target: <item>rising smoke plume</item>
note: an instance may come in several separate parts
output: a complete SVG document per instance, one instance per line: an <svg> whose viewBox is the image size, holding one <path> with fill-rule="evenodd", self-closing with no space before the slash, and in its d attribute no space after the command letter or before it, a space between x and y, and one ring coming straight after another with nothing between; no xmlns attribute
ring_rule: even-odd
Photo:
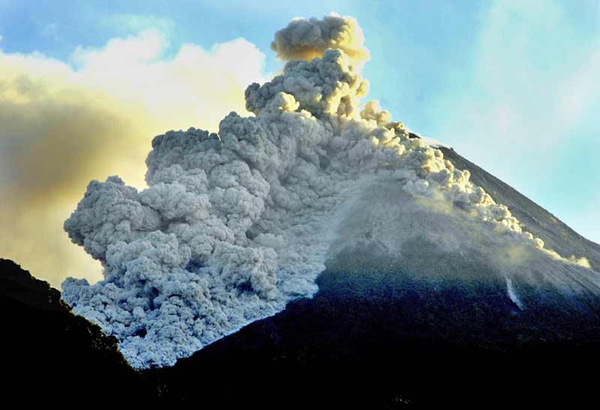
<svg viewBox="0 0 600 410"><path fill-rule="evenodd" d="M276 52L278 57L284 60L311 60L319 57L328 49L338 49L344 52L348 59L360 66L371 56L364 45L364 35L356 20L350 17L342 17L333 13L320 19L312 18L309 19L298 18L291 21L286 28L276 32L274 40L271 45L271 49Z"/></svg>
<svg viewBox="0 0 600 410"><path fill-rule="evenodd" d="M315 278L323 270L329 247L350 203L355 195L382 178L418 198L439 198L452 209L458 209L512 241L543 250L543 242L524 231L506 207L495 203L485 191L469 182L469 173L454 168L441 152L420 139L410 138L408 132L374 101L359 107L368 86L352 59L366 57L362 36L348 35L350 31L361 32L354 20L330 15L322 20L295 20L285 29L277 33L273 48L288 62L282 74L261 85L255 83L246 88L246 107L256 115L244 118L233 112L222 120L217 134L193 128L183 131L171 131L154 139L147 160L146 189L137 190L115 175L104 182L92 181L79 205L63 226L71 239L104 266L104 280L91 285L84 279L67 279L63 284L63 298L78 313L99 324L107 333L118 337L123 353L134 367L166 366L255 320L281 311L290 299L312 295L316 291Z"/></svg>

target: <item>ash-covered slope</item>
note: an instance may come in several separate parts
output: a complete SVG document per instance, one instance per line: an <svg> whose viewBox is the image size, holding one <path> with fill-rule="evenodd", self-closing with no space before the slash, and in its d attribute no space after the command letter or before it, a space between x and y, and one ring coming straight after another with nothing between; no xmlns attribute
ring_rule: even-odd
<svg viewBox="0 0 600 410"><path fill-rule="evenodd" d="M343 224L325 271L316 279L320 291L312 298L290 303L282 313L252 324L170 367L148 373L163 392L164 402L188 404L199 402L227 407L258 405L262 408L350 408L354 409L441 408L458 405L462 408L566 406L570 408L587 405L596 399L596 379L591 375L600 363L600 300L596 288L596 272L562 268L571 266L544 254L543 258L522 254L494 241L473 221L415 202L405 192L371 184ZM487 192L501 192L495 199L513 203L514 215L536 215L537 224L527 224L533 233L543 233L544 221L555 221L556 231L546 231L550 238L570 229L536 204L452 151L448 155L471 172ZM386 228L400 245L397 253L376 230L380 214L377 208L386 209ZM563 251L572 249L568 239L556 241L554 245ZM587 252L598 248L591 243L576 250ZM501 259L515 257L514 264L491 257L498 253ZM469 245L470 241L482 241L484 246ZM390 210L389 203L402 203Z"/></svg>
<svg viewBox="0 0 600 410"><path fill-rule="evenodd" d="M10 260L0 259L0 321L2 328L0 347L2 358L0 369L3 407L27 407L33 405L55 405L74 407L82 403L93 403L97 405L105 405L117 401L130 404L151 402L152 394L150 389L145 388L139 375L132 370L118 350L116 339L105 336L99 328L81 317L73 315L68 307L60 299L60 293L45 282L36 279ZM101 387L108 382L111 386L110 390Z"/></svg>
<svg viewBox="0 0 600 410"><path fill-rule="evenodd" d="M471 181L475 184L482 187L496 202L508 206L514 216L519 220L526 230L543 240L548 247L555 250L562 255L584 255L589 261L592 268L597 271L600 269L600 246L578 234L572 229L532 201L489 173L461 156L452 149L440 147L445 157L451 160L457 168L468 170L471 176Z"/></svg>

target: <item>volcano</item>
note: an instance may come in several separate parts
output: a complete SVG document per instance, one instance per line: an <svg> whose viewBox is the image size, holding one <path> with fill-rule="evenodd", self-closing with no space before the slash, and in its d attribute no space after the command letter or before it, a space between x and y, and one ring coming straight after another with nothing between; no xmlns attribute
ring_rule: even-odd
<svg viewBox="0 0 600 410"><path fill-rule="evenodd" d="M277 33L271 47L286 64L282 73L264 84L251 84L245 91L247 109L255 115L243 117L233 112L221 121L218 134L192 128L156 136L147 159L146 188L138 191L116 176L90 183L84 196L64 226L71 240L104 266L104 280L94 284L72 277L63 282L62 308L86 318L117 342L120 353L135 371L135 379L148 402L169 406L292 408L397 408L413 406L576 405L593 398L593 380L588 371L595 368L600 332L600 247L574 232L548 212L448 147L431 144L396 121L374 101L361 103L369 85L360 72L369 55L356 20L331 14L321 19L296 19ZM102 371L107 380L127 370L117 367ZM116 389L102 391L116 398Z"/></svg>
<svg viewBox="0 0 600 410"><path fill-rule="evenodd" d="M265 408L329 408L333 407L387 409L460 405L464 407L565 405L582 406L594 400L596 381L591 375L599 363L600 335L600 299L592 288L567 297L547 283L536 286L512 283L519 305L509 293L505 281L481 255L447 252L421 236L402 247L408 262L367 246L342 248L316 280L320 290L311 298L297 299L276 315L255 322L169 367L133 372L116 349L116 340L108 340L94 325L72 315L58 299L60 293L45 286L9 262L2 261L4 320L5 325L4 350L11 358L4 370L22 375L7 388L25 397L28 391L39 391L34 403L64 402L55 392L67 390L77 401L93 394L87 381L122 380L115 387L101 391L103 402L125 401L179 407L204 404L210 408L256 405ZM473 179L499 202L510 204L511 211L536 235L561 252L587 255L592 267L600 263L600 246L580 236L553 215L451 149L440 148L456 166L470 171ZM86 390L74 382L76 373L85 376ZM74 324L66 328L64 317L72 317ZM359 217L371 224L368 213L361 213ZM92 330L77 331L78 326Z"/></svg>

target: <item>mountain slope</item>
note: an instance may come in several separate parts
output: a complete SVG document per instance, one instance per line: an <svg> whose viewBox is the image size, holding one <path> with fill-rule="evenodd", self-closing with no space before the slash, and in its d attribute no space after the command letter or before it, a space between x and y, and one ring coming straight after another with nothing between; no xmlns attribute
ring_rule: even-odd
<svg viewBox="0 0 600 410"><path fill-rule="evenodd" d="M547 258L528 260L534 266L495 262L490 255L504 248L481 235L478 228L453 214L431 212L422 203L412 211L409 199L387 187L384 192L373 185L362 195L366 202L355 205L361 212L350 212L340 231L340 240L333 245L327 268L318 278L319 292L311 299L297 300L277 315L252 324L170 367L147 373L160 386L165 402L206 403L233 406L255 404L267 408L356 408L389 409L415 406L436 408L449 405L485 408L492 405L520 406L561 405L576 406L594 398L594 380L586 373L600 365L600 306L596 273ZM528 228L563 252L588 256L595 265L598 246L583 239L542 208L497 179L452 151L444 152L458 167L470 170L474 180L499 202L510 203L512 213L523 217ZM400 242L406 237L398 254L376 229L378 206L373 197L386 209L386 230ZM395 226L394 213L386 205L397 202L398 218L408 222ZM476 232L474 242L483 241L492 248L491 254L470 242ZM446 245L460 240L462 248L454 249ZM502 269L512 267L510 283Z"/></svg>
<svg viewBox="0 0 600 410"><path fill-rule="evenodd" d="M477 185L482 187L499 203L507 205L512 212L531 233L540 238L551 248L563 255L568 256L586 256L595 270L600 270L600 245L588 240L577 233L557 218L511 187L458 154L454 149L439 147L445 157L451 160L457 168L469 170L471 175L471 180Z"/></svg>

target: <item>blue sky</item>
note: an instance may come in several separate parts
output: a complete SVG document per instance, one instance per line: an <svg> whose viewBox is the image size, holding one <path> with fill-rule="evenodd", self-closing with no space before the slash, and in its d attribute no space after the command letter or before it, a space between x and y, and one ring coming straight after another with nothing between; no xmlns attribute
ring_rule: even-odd
<svg viewBox="0 0 600 410"><path fill-rule="evenodd" d="M41 90L52 89L61 78L61 98L68 94L64 85L77 83L77 93L83 93L81 84L91 84L111 98L133 99L136 92L151 93L144 79L150 79L164 88L160 96L151 94L142 106L131 103L131 118L141 109L154 124L147 133L166 131L160 127L210 126L229 108L210 101L219 92L218 73L222 71L240 83L249 79L265 79L282 66L268 47L275 31L286 26L292 17L320 17L332 11L357 18L372 56L363 73L371 84L369 99L376 99L397 119L419 134L438 139L533 199L586 237L600 243L600 35L600 0L376 1L190 1L156 1L0 0L0 69L10 63L44 76L46 67L53 77ZM189 69L175 81L172 77L183 69L175 61L179 55L182 61L200 61L197 71L211 70L205 82L214 84L209 90L196 83L188 89L184 80L193 76ZM112 111L114 103L105 103L103 118L141 132L142 128L119 109L119 116ZM6 132L0 134L0 147L7 157L20 142ZM82 175L75 191L80 195L87 177L105 178L108 166ZM97 148L86 153L85 163L100 162L109 151ZM247 42L238 42L227 51L215 49L215 44L227 44L241 37ZM204 108L196 113L177 115L192 103ZM54 112L51 95L43 104L43 113ZM148 69L152 69L139 77L139 87L135 89L135 69ZM178 89L185 95L173 108L163 100L179 100ZM89 124L102 128L104 124L90 114ZM160 74L168 71L171 80L162 83ZM37 136L47 120L37 120ZM147 153L152 134L141 145ZM227 92L244 91L241 85ZM87 114L68 112L83 119ZM5 171L4 179L10 179L11 171ZM115 173L123 172L115 162ZM203 112L214 120L202 119ZM128 72L127 82L120 72ZM106 85L115 78L115 86ZM248 64L247 72L239 71ZM239 102L230 109L239 109Z"/></svg>

